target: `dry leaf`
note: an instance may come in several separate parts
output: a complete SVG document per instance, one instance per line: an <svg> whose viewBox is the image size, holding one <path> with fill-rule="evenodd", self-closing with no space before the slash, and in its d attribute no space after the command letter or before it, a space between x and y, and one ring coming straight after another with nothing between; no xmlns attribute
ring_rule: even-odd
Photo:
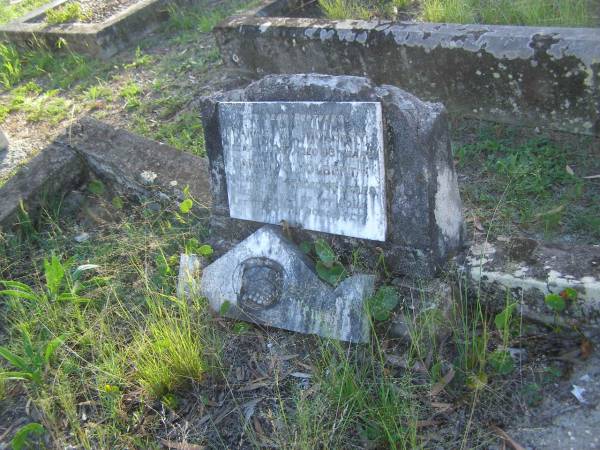
<svg viewBox="0 0 600 450"><path fill-rule="evenodd" d="M432 426L436 426L440 424L441 423L440 421L432 420L420 420L415 423L417 428L422 428Z"/></svg>
<svg viewBox="0 0 600 450"><path fill-rule="evenodd" d="M252 383L237 390L240 392L245 392L255 390L260 388L269 386L269 383L265 382L261 382L257 383Z"/></svg>
<svg viewBox="0 0 600 450"><path fill-rule="evenodd" d="M505 431L494 425L492 425L489 427L509 445L514 449L512 450L525 450L525 448L518 443L513 439Z"/></svg>
<svg viewBox="0 0 600 450"><path fill-rule="evenodd" d="M565 205L559 205L559 206L548 211L536 214L534 217L537 219L545 216L559 213L563 211L565 207Z"/></svg>
<svg viewBox="0 0 600 450"><path fill-rule="evenodd" d="M454 377L455 373L453 368L450 368L448 372L434 385L432 386L430 394L432 397L436 396L451 382Z"/></svg>
<svg viewBox="0 0 600 450"><path fill-rule="evenodd" d="M160 439L160 442L166 447L170 449L181 450L204 450L206 446L196 444L192 444L185 442L177 442L169 440L164 439Z"/></svg>
<svg viewBox="0 0 600 450"><path fill-rule="evenodd" d="M481 232L485 231L485 230L478 217L474 216L473 219L473 225L475 229Z"/></svg>
<svg viewBox="0 0 600 450"><path fill-rule="evenodd" d="M447 412L453 409L453 405L449 403L435 402L431 402L431 404L432 408L437 409L436 413L442 413Z"/></svg>
<svg viewBox="0 0 600 450"><path fill-rule="evenodd" d="M581 359L586 359L591 355L593 350L593 346L590 340L587 339L583 339L580 345L581 355Z"/></svg>

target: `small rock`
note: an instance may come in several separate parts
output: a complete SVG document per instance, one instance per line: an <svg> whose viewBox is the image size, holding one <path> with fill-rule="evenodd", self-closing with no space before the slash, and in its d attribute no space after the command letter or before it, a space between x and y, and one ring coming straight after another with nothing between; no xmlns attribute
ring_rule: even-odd
<svg viewBox="0 0 600 450"><path fill-rule="evenodd" d="M82 243L88 240L89 240L90 236L87 232L83 232L74 237L74 240L78 243Z"/></svg>
<svg viewBox="0 0 600 450"><path fill-rule="evenodd" d="M9 146L9 143L7 138L5 134L0 130L0 152L3 151L7 151Z"/></svg>
<svg viewBox="0 0 600 450"><path fill-rule="evenodd" d="M576 398L580 403L586 403L586 401L583 396L583 394L587 390L583 388L576 385L573 385L571 392Z"/></svg>
<svg viewBox="0 0 600 450"><path fill-rule="evenodd" d="M157 173L150 171L144 171L140 173L140 178L143 184L148 185L149 185L153 184L157 177Z"/></svg>
<svg viewBox="0 0 600 450"><path fill-rule="evenodd" d="M398 314L392 319L390 328L389 333L391 337L398 338L407 341L411 341L410 319L404 314Z"/></svg>

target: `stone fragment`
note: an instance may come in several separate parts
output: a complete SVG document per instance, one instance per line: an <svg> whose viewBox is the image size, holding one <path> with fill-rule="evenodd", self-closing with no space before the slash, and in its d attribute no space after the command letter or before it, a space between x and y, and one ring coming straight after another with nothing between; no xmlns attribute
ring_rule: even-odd
<svg viewBox="0 0 600 450"><path fill-rule="evenodd" d="M208 299L213 310L232 318L293 331L352 342L366 342L369 338L369 322L364 303L373 293L376 276L363 274L354 275L344 280L335 288L321 281L314 271L312 262L276 227L264 226L203 270L200 288L202 294ZM185 260L184 276L189 276L196 268Z"/></svg>
<svg viewBox="0 0 600 450"><path fill-rule="evenodd" d="M0 129L0 152L8 150L9 144L8 140L5 134Z"/></svg>

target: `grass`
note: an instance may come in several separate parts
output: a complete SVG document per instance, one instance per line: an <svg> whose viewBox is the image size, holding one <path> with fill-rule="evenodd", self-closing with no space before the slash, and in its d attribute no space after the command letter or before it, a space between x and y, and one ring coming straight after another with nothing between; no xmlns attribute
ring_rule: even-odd
<svg viewBox="0 0 600 450"><path fill-rule="evenodd" d="M593 2L589 0L431 0L394 0L386 2L376 2L368 0L319 0L319 4L327 17L333 19L363 19L378 18L395 19L399 11L407 11L424 21L431 22L466 23L499 24L544 26L569 26L573 27L588 26L594 26L593 12Z"/></svg>
<svg viewBox="0 0 600 450"><path fill-rule="evenodd" d="M104 448L127 447L147 448L153 442L132 429L142 410L146 416L153 404L178 393L191 384L200 382L211 371L218 352L212 332L204 326L208 319L205 303L197 298L188 303L174 298L174 272L160 263L160 255L181 252L190 236L202 231L202 224L188 216L183 220L168 209L149 214L145 208L130 205L118 210L110 200L112 195L107 188L102 195L88 193L89 203L95 203L116 218L117 222L96 237L96 241L74 247L64 233L72 233L73 223L58 222L50 213L43 216L44 231L29 228L19 237L2 236L0 247L1 277L9 270L13 281L5 282L0 288L3 306L0 310L9 341L3 362L8 362L2 381L13 387L16 379L22 379L26 394L43 416L43 426L66 446L68 442L84 448ZM94 405L88 412L95 425L89 428L81 419L81 401ZM26 254L32 258L19 269L13 263ZM135 404L126 398L137 391ZM22 366L12 367L20 359L27 362ZM7 361L6 354L15 356Z"/></svg>
<svg viewBox="0 0 600 450"><path fill-rule="evenodd" d="M529 0L525 1L501 0L422 0L423 9L423 19L432 22L469 23L555 26L592 26L591 17L593 3L588 0Z"/></svg>
<svg viewBox="0 0 600 450"><path fill-rule="evenodd" d="M57 8L54 8L47 11L45 19L48 24L53 25L71 22L79 22L87 20L91 16L90 13L85 11L79 3L75 2L69 2Z"/></svg>
<svg viewBox="0 0 600 450"><path fill-rule="evenodd" d="M474 142L455 146L458 172L469 173L469 181L461 185L463 200L474 217L491 229L493 235L503 234L510 235L518 228L527 232L537 233L541 238L554 239L560 234L584 241L593 242L600 238L599 216L600 193L596 182L586 179L582 175L597 173L600 167L589 155L595 144L591 138L565 142L544 137L535 138L518 136L513 129L492 125L480 128Z"/></svg>
<svg viewBox="0 0 600 450"><path fill-rule="evenodd" d="M374 340L366 346L351 346L318 339L308 339L306 353L285 346L305 341L299 336L212 317L203 299L179 300L175 295L178 254L200 246L207 234L204 223L172 204L164 207L123 199L96 179L85 188L83 204L65 217L61 198L48 203L40 221L34 223L22 212L17 230L0 234L0 279L21 283L0 287L20 292L0 295L0 344L27 363L20 368L0 357L0 372L22 372L19 377L0 376L0 415L29 402L55 447L110 448L159 448L163 443L250 447L313 448L466 448L496 444L485 426L489 423L507 423L523 402L535 404L562 372L550 363L531 356L536 365L518 369L506 356L506 348L523 346L527 336L508 296L505 311L486 311L483 294L450 276L455 292L441 303L452 308L418 309L429 299L398 296L391 309L373 322ZM20 53L10 46L0 47L1 69L0 122L12 124L25 120L34 131L45 125L54 128L90 111L145 135L198 155L204 155L202 126L193 101L220 58L206 32L230 10L206 11L200 9L174 11L162 34L104 65L66 50L59 54L43 47ZM470 216L476 216L491 235L522 230L553 236L567 232L585 240L597 240L600 192L584 175L597 173L588 148L548 138L521 139L506 128L480 127L472 140L454 146L460 174L469 178L461 184ZM393 277L384 263L368 268L346 255L336 255L349 273L352 265L376 273L383 286ZM411 333L408 341L391 336L391 319L404 315ZM282 369L277 344L283 342L283 354L294 364ZM90 240L76 244L72 238L83 230L90 232ZM559 340L570 350L575 344L562 333ZM443 404L452 406L452 412L439 412Z"/></svg>
<svg viewBox="0 0 600 450"><path fill-rule="evenodd" d="M7 23L49 2L47 0L24 0L20 2L12 2L9 0L0 0L0 24Z"/></svg>

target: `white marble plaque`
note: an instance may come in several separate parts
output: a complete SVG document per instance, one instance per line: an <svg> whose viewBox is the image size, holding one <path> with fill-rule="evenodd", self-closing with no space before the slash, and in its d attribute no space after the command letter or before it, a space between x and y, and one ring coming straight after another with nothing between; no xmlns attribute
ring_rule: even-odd
<svg viewBox="0 0 600 450"><path fill-rule="evenodd" d="M285 221L294 226L310 230L381 241L385 240L387 227L382 115L380 102L221 102L219 106L219 121L223 150L230 217L274 224Z"/></svg>

